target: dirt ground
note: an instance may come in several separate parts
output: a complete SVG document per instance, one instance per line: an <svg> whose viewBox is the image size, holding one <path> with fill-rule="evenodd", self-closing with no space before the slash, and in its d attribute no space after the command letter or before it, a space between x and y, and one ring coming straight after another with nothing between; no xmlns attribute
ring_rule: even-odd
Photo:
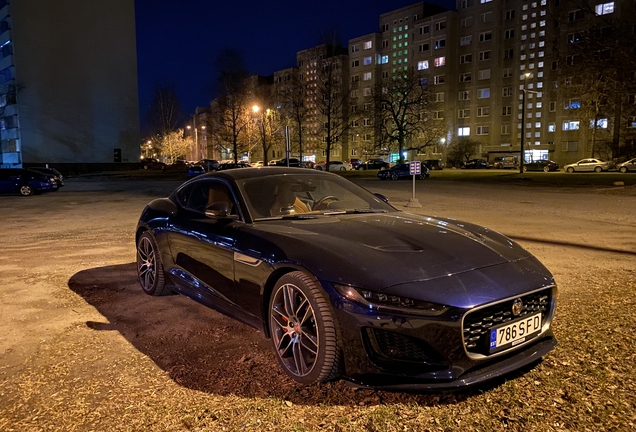
<svg viewBox="0 0 636 432"><path fill-rule="evenodd" d="M231 430L363 430L367 431L442 430L636 430L636 272L636 188L534 188L521 185L475 185L453 182L419 182L417 195L423 208L408 211L458 218L484 225L508 235L535 254L554 274L560 289L555 326L559 347L540 364L511 378L460 393L408 394L354 389L341 382L303 387L288 379L276 364L269 342L259 332L180 296L153 298L142 293L136 281L134 231L141 210L151 199L169 194L181 181L134 180L118 177L70 179L61 191L31 198L0 196L0 431ZM360 179L359 184L386 195L398 208L405 205L411 193L411 183Z"/></svg>

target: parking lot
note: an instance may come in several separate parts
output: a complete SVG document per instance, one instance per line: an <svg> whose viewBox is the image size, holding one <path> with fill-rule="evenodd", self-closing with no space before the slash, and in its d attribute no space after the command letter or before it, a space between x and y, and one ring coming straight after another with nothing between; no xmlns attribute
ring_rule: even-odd
<svg viewBox="0 0 636 432"><path fill-rule="evenodd" d="M1 196L0 319L0 431L51 430L278 430L366 430L370 431L437 430L636 430L636 270L636 187L591 184L533 187L533 182L457 182L450 178L417 182L417 196L423 208L408 211L458 218L484 225L512 237L537 256L554 274L560 290L554 330L560 345L538 365L507 379L458 393L406 394L354 389L342 382L303 387L287 379L276 363L268 340L255 330L179 296L152 298L142 293L136 280L134 231L138 216L148 201L169 194L182 180L116 176L69 179L61 191L33 197ZM412 195L411 181L384 182L370 176L353 179L371 191L383 193L401 209Z"/></svg>

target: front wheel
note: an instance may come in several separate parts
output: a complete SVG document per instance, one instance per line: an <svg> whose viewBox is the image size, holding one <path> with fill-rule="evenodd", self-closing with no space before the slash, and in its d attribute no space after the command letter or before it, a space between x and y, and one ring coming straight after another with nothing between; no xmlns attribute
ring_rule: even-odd
<svg viewBox="0 0 636 432"><path fill-rule="evenodd" d="M547 166L543 168L543 170L546 174L547 173L550 171L549 166L548 168Z"/></svg>
<svg viewBox="0 0 636 432"><path fill-rule="evenodd" d="M150 295L157 296L169 294L170 290L166 287L162 263L159 254L158 247L154 238L149 232L144 232L139 238L137 245L137 262L138 278L142 288L145 293Z"/></svg>
<svg viewBox="0 0 636 432"><path fill-rule="evenodd" d="M399 176L400 175L396 172L392 172L394 173L391 173L391 179L394 180L398 180Z"/></svg>
<svg viewBox="0 0 636 432"><path fill-rule="evenodd" d="M322 167L318 166L317 165L316 170L322 171L323 170Z"/></svg>
<svg viewBox="0 0 636 432"><path fill-rule="evenodd" d="M523 168L523 172L526 173L527 172L527 168L525 165Z"/></svg>
<svg viewBox="0 0 636 432"><path fill-rule="evenodd" d="M340 167L340 171L343 172L341 171L346 171L346 168L344 167Z"/></svg>
<svg viewBox="0 0 636 432"><path fill-rule="evenodd" d="M339 377L340 353L335 321L326 297L316 282L303 272L297 271L286 274L278 280L270 298L268 318L272 342L277 359L287 374L296 381L305 384L329 381Z"/></svg>
<svg viewBox="0 0 636 432"><path fill-rule="evenodd" d="M595 167L594 171L597 173L598 173L602 172L602 168L600 166L596 166L598 167Z"/></svg>
<svg viewBox="0 0 636 432"><path fill-rule="evenodd" d="M569 173L573 173L574 171L575 170L571 167L568 167L566 171Z"/></svg>
<svg viewBox="0 0 636 432"><path fill-rule="evenodd" d="M25 196L30 196L34 194L34 192L31 186L27 185L22 185L19 189L19 191L20 195Z"/></svg>
<svg viewBox="0 0 636 432"><path fill-rule="evenodd" d="M621 167L619 171L622 173L626 173L627 172L627 168L623 166L624 167Z"/></svg>

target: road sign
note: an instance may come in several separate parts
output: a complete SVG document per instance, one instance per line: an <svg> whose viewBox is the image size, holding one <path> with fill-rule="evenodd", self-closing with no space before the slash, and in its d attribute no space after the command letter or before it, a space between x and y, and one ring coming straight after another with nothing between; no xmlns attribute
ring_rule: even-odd
<svg viewBox="0 0 636 432"><path fill-rule="evenodd" d="M412 161L409 163L410 175L420 175L421 173L421 162L419 161Z"/></svg>

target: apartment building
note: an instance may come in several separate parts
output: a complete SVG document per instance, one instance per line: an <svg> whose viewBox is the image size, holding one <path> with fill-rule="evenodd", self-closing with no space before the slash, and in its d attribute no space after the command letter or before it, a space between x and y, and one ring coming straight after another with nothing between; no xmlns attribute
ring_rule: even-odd
<svg viewBox="0 0 636 432"><path fill-rule="evenodd" d="M85 169L89 166L114 168L139 162L140 151L135 20L134 4L133 0L116 0L106 3L67 0L60 2L50 2L39 0L0 0L0 139L0 167L8 167L50 164L75 170Z"/></svg>

